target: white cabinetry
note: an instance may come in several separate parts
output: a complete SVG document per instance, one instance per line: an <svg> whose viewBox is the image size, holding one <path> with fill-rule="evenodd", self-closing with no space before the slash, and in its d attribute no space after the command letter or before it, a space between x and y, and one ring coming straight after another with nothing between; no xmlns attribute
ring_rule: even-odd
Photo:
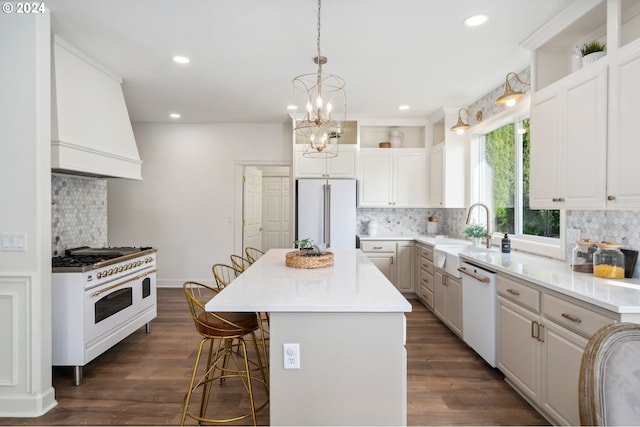
<svg viewBox="0 0 640 427"><path fill-rule="evenodd" d="M361 249L367 256L399 291L403 293L414 293L414 243L410 241L372 241L361 241Z"/></svg>
<svg viewBox="0 0 640 427"><path fill-rule="evenodd" d="M554 423L565 425L578 425L580 421L578 409L578 386L581 357L588 339L598 328L617 320L612 316L607 316L603 310L508 276L498 275L497 342L498 349L497 366L505 375L508 382Z"/></svg>
<svg viewBox="0 0 640 427"><path fill-rule="evenodd" d="M297 145L294 149L294 173L296 178L355 178L357 175L356 171L357 161L357 147L353 146L340 146L337 157L325 159L321 159L303 156L304 148Z"/></svg>
<svg viewBox="0 0 640 427"><path fill-rule="evenodd" d="M640 144L638 144L638 118L640 114L638 101L640 97L640 40L637 40L627 51L610 64L609 119L608 158L607 181L607 206L623 208L640 208L640 182L637 178L638 162L640 158Z"/></svg>
<svg viewBox="0 0 640 427"><path fill-rule="evenodd" d="M450 275L442 270L436 268L434 275L434 300L433 311L453 332L462 337L463 328L462 319L462 284L460 279Z"/></svg>
<svg viewBox="0 0 640 427"><path fill-rule="evenodd" d="M379 207L412 208L426 207L426 153L424 149L362 149L359 158L359 183L360 187L359 196L359 207Z"/></svg>
<svg viewBox="0 0 640 427"><path fill-rule="evenodd" d="M431 147L429 159L429 203L431 207L442 208L466 208L465 201L466 164L465 149L467 139L467 135L459 135L449 130L457 121L459 109L446 108L429 118L433 123L433 139L436 143Z"/></svg>
<svg viewBox="0 0 640 427"><path fill-rule="evenodd" d="M533 94L531 106L531 163L530 204L532 208L596 208L605 206L606 174L607 68L594 66L581 70L550 86Z"/></svg>

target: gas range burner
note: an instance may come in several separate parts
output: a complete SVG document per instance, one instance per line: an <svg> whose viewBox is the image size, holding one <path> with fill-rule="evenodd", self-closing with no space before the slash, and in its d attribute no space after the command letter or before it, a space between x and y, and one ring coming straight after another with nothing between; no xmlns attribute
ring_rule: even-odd
<svg viewBox="0 0 640 427"><path fill-rule="evenodd" d="M52 264L53 272L81 272L88 271L94 268L136 257L143 254L143 252L151 250L156 251L151 247L120 247L92 248L84 246L65 250L65 256L52 258Z"/></svg>

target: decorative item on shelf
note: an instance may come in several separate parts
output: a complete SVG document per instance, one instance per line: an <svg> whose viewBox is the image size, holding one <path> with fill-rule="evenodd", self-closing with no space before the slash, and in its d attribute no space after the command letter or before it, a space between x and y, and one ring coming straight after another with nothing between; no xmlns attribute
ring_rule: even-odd
<svg viewBox="0 0 640 427"><path fill-rule="evenodd" d="M465 237L471 237L473 242L474 246L480 246L482 238L487 236L486 228L478 224L469 224L465 229L463 233Z"/></svg>
<svg viewBox="0 0 640 427"><path fill-rule="evenodd" d="M427 234L437 234L439 225L440 215L438 212L437 214L428 217L427 220Z"/></svg>
<svg viewBox="0 0 640 427"><path fill-rule="evenodd" d="M397 129L393 129L389 131L389 142L392 148L398 148L402 146L403 141L404 137L404 133Z"/></svg>
<svg viewBox="0 0 640 427"><path fill-rule="evenodd" d="M467 117L472 116L467 108L461 108L458 112L458 119L456 124L450 128L450 131L455 132L459 135L461 135L472 126L462 120L461 114L462 110L466 112ZM483 115L482 111L477 111L474 116L477 122L482 121Z"/></svg>
<svg viewBox="0 0 640 427"><path fill-rule="evenodd" d="M524 97L525 93L520 91L514 91L511 86L509 82L509 77L514 76L519 83L523 85L530 86L530 83L525 82L521 80L519 76L514 72L509 72L505 78L505 93L496 100L496 104L500 105L504 104L508 107L515 105L516 101Z"/></svg>
<svg viewBox="0 0 640 427"><path fill-rule="evenodd" d="M314 245L312 239L295 240L294 243L299 249L299 250L286 253L285 258L285 265L292 268L307 269L324 268L334 266L334 253L327 251L321 251L317 245Z"/></svg>
<svg viewBox="0 0 640 427"><path fill-rule="evenodd" d="M391 143L389 142L380 142L379 144L379 148L391 148Z"/></svg>
<svg viewBox="0 0 640 427"><path fill-rule="evenodd" d="M582 62L583 56L581 52L581 47L576 45L572 51L571 57L572 71L573 72L574 72L582 68Z"/></svg>
<svg viewBox="0 0 640 427"><path fill-rule="evenodd" d="M320 44L320 32L321 0L318 0L317 17L317 37L316 41L317 55L313 61L319 66L316 73L300 75L293 79L294 96L295 100L294 106L290 113L295 122L293 132L304 139L305 149L303 156L315 158L330 158L338 155L338 139L343 131L346 118L346 95L344 89L345 84L343 79L337 76L329 74L324 74L322 66L327 63L327 58L321 55ZM304 111L299 107L304 106Z"/></svg>
<svg viewBox="0 0 640 427"><path fill-rule="evenodd" d="M600 42L598 40L594 40L590 42L585 44L581 47L580 51L582 55L582 66L586 66L592 63L605 56L606 43Z"/></svg>
<svg viewBox="0 0 640 427"><path fill-rule="evenodd" d="M597 277L613 279L620 279L624 278L625 272L625 257L620 249L620 245L609 242L603 242L601 243L597 243L598 249L593 255L593 274Z"/></svg>

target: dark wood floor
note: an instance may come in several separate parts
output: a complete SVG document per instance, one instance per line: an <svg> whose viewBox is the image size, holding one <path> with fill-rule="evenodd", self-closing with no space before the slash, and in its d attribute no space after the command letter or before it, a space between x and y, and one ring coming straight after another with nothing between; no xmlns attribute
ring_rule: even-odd
<svg viewBox="0 0 640 427"><path fill-rule="evenodd" d="M73 386L71 368L53 368L53 379L58 405L40 418L0 418L0 425L177 425L180 421L182 399L188 383L199 340L190 318L182 289L158 289L158 318L152 322L152 334L147 334L141 329L90 363L84 370L84 383L79 387ZM413 301L413 312L407 314L408 394L408 425L540 425L548 423L505 383L499 371L491 368L448 329L428 310L417 301ZM244 405L240 386L228 384L224 388L224 398L219 397L213 411L235 409ZM259 415L257 423L265 425L269 423L268 405ZM249 419L237 424L251 424Z"/></svg>

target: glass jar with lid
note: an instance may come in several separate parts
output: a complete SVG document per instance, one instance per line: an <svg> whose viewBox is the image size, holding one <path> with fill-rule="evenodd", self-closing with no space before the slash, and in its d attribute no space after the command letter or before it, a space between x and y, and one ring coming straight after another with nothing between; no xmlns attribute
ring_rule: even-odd
<svg viewBox="0 0 640 427"><path fill-rule="evenodd" d="M607 242L597 243L598 248L593 257L593 272L594 276L598 277L614 279L620 279L624 278L625 260L624 254L620 250L620 245Z"/></svg>
<svg viewBox="0 0 640 427"><path fill-rule="evenodd" d="M597 250L597 246L595 241L586 238L576 242L576 246L572 249L572 270L578 272L593 273L593 255Z"/></svg>

